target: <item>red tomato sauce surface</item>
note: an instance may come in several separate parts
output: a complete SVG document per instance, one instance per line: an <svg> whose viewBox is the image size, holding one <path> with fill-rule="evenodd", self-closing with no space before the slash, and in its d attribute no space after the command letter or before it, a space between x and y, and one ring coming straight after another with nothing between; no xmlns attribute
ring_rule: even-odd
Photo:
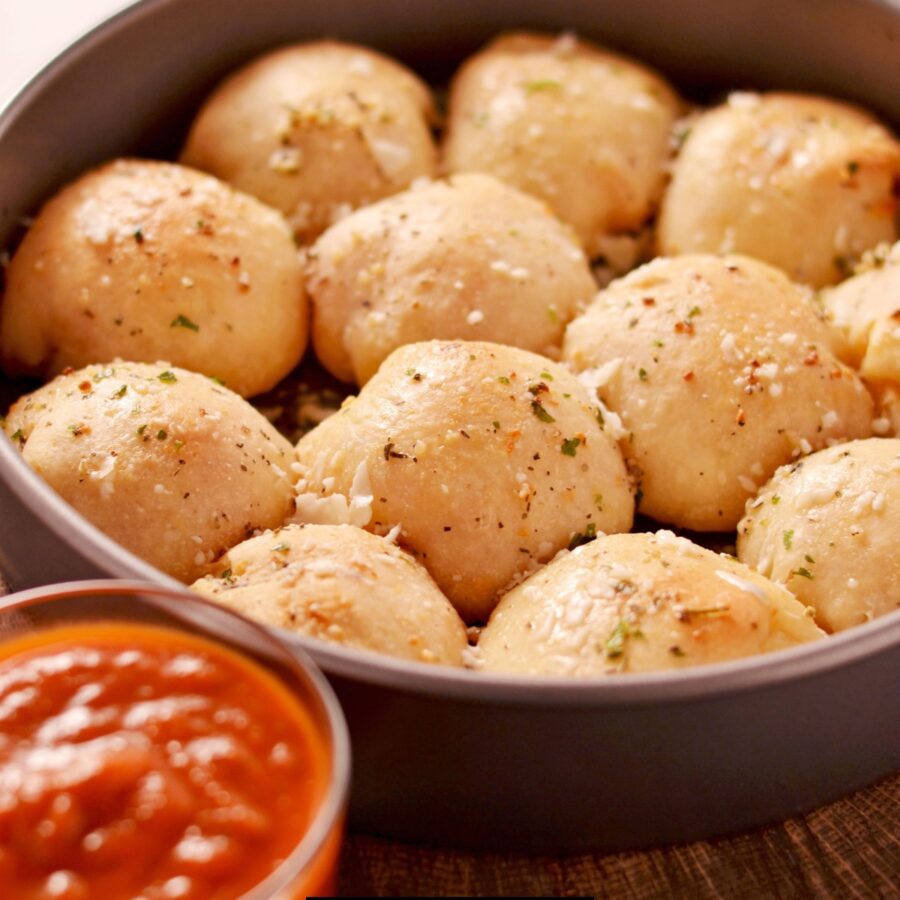
<svg viewBox="0 0 900 900"><path fill-rule="evenodd" d="M0 644L0 892L4 898L62 898L66 900L134 898L236 898L264 880L292 851L308 827L326 791L329 769L327 752L306 709L272 675L246 658L204 639L172 630L143 625L103 623L56 628Z"/></svg>

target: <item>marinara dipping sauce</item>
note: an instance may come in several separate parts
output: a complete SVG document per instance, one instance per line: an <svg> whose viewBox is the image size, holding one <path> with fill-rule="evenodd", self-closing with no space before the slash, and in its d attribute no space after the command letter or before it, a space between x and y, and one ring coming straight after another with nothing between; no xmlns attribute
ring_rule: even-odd
<svg viewBox="0 0 900 900"><path fill-rule="evenodd" d="M62 898L66 900L134 898L240 898L265 881L291 855L309 828L329 787L330 762L320 729L302 702L267 669L225 646L183 630L131 622L109 622L58 625L0 642L0 895L5 898ZM327 842L320 866L302 883L272 896L291 897L327 892L339 845L338 832Z"/></svg>

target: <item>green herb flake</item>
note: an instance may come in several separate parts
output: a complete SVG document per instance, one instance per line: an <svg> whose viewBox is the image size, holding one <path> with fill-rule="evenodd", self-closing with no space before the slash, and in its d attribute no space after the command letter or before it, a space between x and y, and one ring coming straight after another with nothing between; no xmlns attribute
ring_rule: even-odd
<svg viewBox="0 0 900 900"><path fill-rule="evenodd" d="M569 439L565 439L561 446L561 450L562 454L575 458L577 450L581 443L581 439L577 437Z"/></svg>
<svg viewBox="0 0 900 900"><path fill-rule="evenodd" d="M68 431L75 437L79 436L85 432L85 427L84 423L79 422L68 425Z"/></svg>
<svg viewBox="0 0 900 900"><path fill-rule="evenodd" d="M682 658L686 656L685 652L679 645L674 645L669 648L669 653L678 658Z"/></svg>
<svg viewBox="0 0 900 900"><path fill-rule="evenodd" d="M642 502L644 496L644 492L641 485L638 485L635 495L635 509L639 508Z"/></svg>
<svg viewBox="0 0 900 900"><path fill-rule="evenodd" d="M778 505L780 502L780 496L776 494L772 496L771 501L770 501L772 505Z"/></svg>
<svg viewBox="0 0 900 900"><path fill-rule="evenodd" d="M814 577L807 568L801 567L791 573L791 575L796 575L808 579L812 580Z"/></svg>
<svg viewBox="0 0 900 900"><path fill-rule="evenodd" d="M602 410L599 406L596 410L595 417L597 421L600 428L603 429L605 426L605 421Z"/></svg>
<svg viewBox="0 0 900 900"><path fill-rule="evenodd" d="M143 424L137 428L136 433L139 437L143 437L145 432L147 428L147 424Z"/></svg>
<svg viewBox="0 0 900 900"><path fill-rule="evenodd" d="M175 374L170 370L166 370L158 375L159 380L164 383L169 384L177 382L177 378Z"/></svg>
<svg viewBox="0 0 900 900"><path fill-rule="evenodd" d="M638 372L639 378L642 381L648 381L648 374L645 369L641 367Z"/></svg>
<svg viewBox="0 0 900 900"><path fill-rule="evenodd" d="M10 440L17 441L24 444L25 440L24 434L21 428L19 428L11 435Z"/></svg>
<svg viewBox="0 0 900 900"><path fill-rule="evenodd" d="M523 86L527 95L545 91L561 90L563 86L560 82L550 79L541 79L525 83Z"/></svg>
<svg viewBox="0 0 900 900"><path fill-rule="evenodd" d="M698 305L693 306L686 316L688 320L696 316L701 314L701 309Z"/></svg>
<svg viewBox="0 0 900 900"><path fill-rule="evenodd" d="M166 440L168 436L168 432L164 429L160 429L156 435L157 440L162 441Z"/></svg>
<svg viewBox="0 0 900 900"><path fill-rule="evenodd" d="M854 175L858 172L860 167L860 163L856 160L852 160L847 163L847 170L850 175Z"/></svg>
<svg viewBox="0 0 900 900"><path fill-rule="evenodd" d="M804 557L805 561L811 564L815 564L815 559L810 555L805 553Z"/></svg>
<svg viewBox="0 0 900 900"><path fill-rule="evenodd" d="M123 385L113 394L114 398L119 399L123 398L127 392L128 388L127 385Z"/></svg>
<svg viewBox="0 0 900 900"><path fill-rule="evenodd" d="M501 425L499 421L495 419L492 423L492 428L493 426L494 431L498 431L500 429Z"/></svg>
<svg viewBox="0 0 900 900"><path fill-rule="evenodd" d="M141 228L137 228L133 233L133 238L138 245L142 245L145 239Z"/></svg>
<svg viewBox="0 0 900 900"><path fill-rule="evenodd" d="M785 549L789 551L792 549L792 542L794 534L794 530L787 530L783 532L783 544Z"/></svg>
<svg viewBox="0 0 900 900"><path fill-rule="evenodd" d="M546 371L540 372L540 377L546 380L550 381L554 381L552 374Z"/></svg>
<svg viewBox="0 0 900 900"><path fill-rule="evenodd" d="M533 414L541 421L547 423L553 423L557 420L543 407L541 403L535 400L531 404Z"/></svg>
<svg viewBox="0 0 900 900"><path fill-rule="evenodd" d="M596 508L597 506L598 511L603 512L603 493L598 493L594 495L594 501Z"/></svg>
<svg viewBox="0 0 900 900"><path fill-rule="evenodd" d="M209 379L217 385L224 387L226 386L226 382L222 379L218 377L214 376L209 376Z"/></svg>
<svg viewBox="0 0 900 900"><path fill-rule="evenodd" d="M653 345L658 348L663 348L665 345L663 341L658 339L657 339L653 341Z"/></svg>
<svg viewBox="0 0 900 900"><path fill-rule="evenodd" d="M228 568L223 571L220 575L219 578L223 580L231 580L233 576L232 569Z"/></svg>
<svg viewBox="0 0 900 900"><path fill-rule="evenodd" d="M559 319L558 311L555 305L550 305L547 309L548 319L554 324L558 323Z"/></svg>
<svg viewBox="0 0 900 900"><path fill-rule="evenodd" d="M508 377L504 376L499 376L497 380L498 380L498 382L505 385L509 385L510 384L510 380Z"/></svg>
<svg viewBox="0 0 900 900"><path fill-rule="evenodd" d="M617 658L623 655L625 651L626 643L629 638L638 638L643 637L643 633L638 629L633 628L622 618L612 631L604 644L605 653L608 658L612 659Z"/></svg>
<svg viewBox="0 0 900 900"><path fill-rule="evenodd" d="M290 546L286 543L282 542L274 546L272 549L273 552L284 553L288 552L290 550Z"/></svg>
<svg viewBox="0 0 900 900"><path fill-rule="evenodd" d="M194 331L195 332L199 332L199 326L181 313L169 324L171 328L179 327Z"/></svg>
<svg viewBox="0 0 900 900"><path fill-rule="evenodd" d="M597 536L596 524L590 521L582 533L577 533L573 534L569 541L568 548L571 551L578 547L594 540Z"/></svg>

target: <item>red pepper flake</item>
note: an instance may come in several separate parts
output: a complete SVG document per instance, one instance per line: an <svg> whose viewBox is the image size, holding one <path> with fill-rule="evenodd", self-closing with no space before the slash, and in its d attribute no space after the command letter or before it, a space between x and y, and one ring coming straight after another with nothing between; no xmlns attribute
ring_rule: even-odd
<svg viewBox="0 0 900 900"><path fill-rule="evenodd" d="M81 382L78 386L80 391L84 393L90 393L92 390L92 385L90 381L85 380Z"/></svg>
<svg viewBox="0 0 900 900"><path fill-rule="evenodd" d="M804 360L804 365L811 366L818 364L819 360L818 354L816 350L811 350Z"/></svg>
<svg viewBox="0 0 900 900"><path fill-rule="evenodd" d="M742 427L745 425L746 421L745 411L742 407L738 407L738 411L736 417L736 421L739 426Z"/></svg>
<svg viewBox="0 0 900 900"><path fill-rule="evenodd" d="M644 306L651 307L655 305L655 298L651 297L645 297L641 300Z"/></svg>
<svg viewBox="0 0 900 900"><path fill-rule="evenodd" d="M676 333L683 334L687 334L688 336L692 336L695 330L692 322L680 320L675 323L674 330Z"/></svg>
<svg viewBox="0 0 900 900"><path fill-rule="evenodd" d="M684 381L688 382L693 380L694 374L692 370L685 373L682 377Z"/></svg>

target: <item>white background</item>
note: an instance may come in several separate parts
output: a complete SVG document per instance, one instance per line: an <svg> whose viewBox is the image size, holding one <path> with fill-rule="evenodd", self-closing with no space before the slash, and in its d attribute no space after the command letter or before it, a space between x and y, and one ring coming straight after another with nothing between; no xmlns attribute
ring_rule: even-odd
<svg viewBox="0 0 900 900"><path fill-rule="evenodd" d="M129 0L0 0L0 108L38 71L70 43L111 14L129 5Z"/></svg>

